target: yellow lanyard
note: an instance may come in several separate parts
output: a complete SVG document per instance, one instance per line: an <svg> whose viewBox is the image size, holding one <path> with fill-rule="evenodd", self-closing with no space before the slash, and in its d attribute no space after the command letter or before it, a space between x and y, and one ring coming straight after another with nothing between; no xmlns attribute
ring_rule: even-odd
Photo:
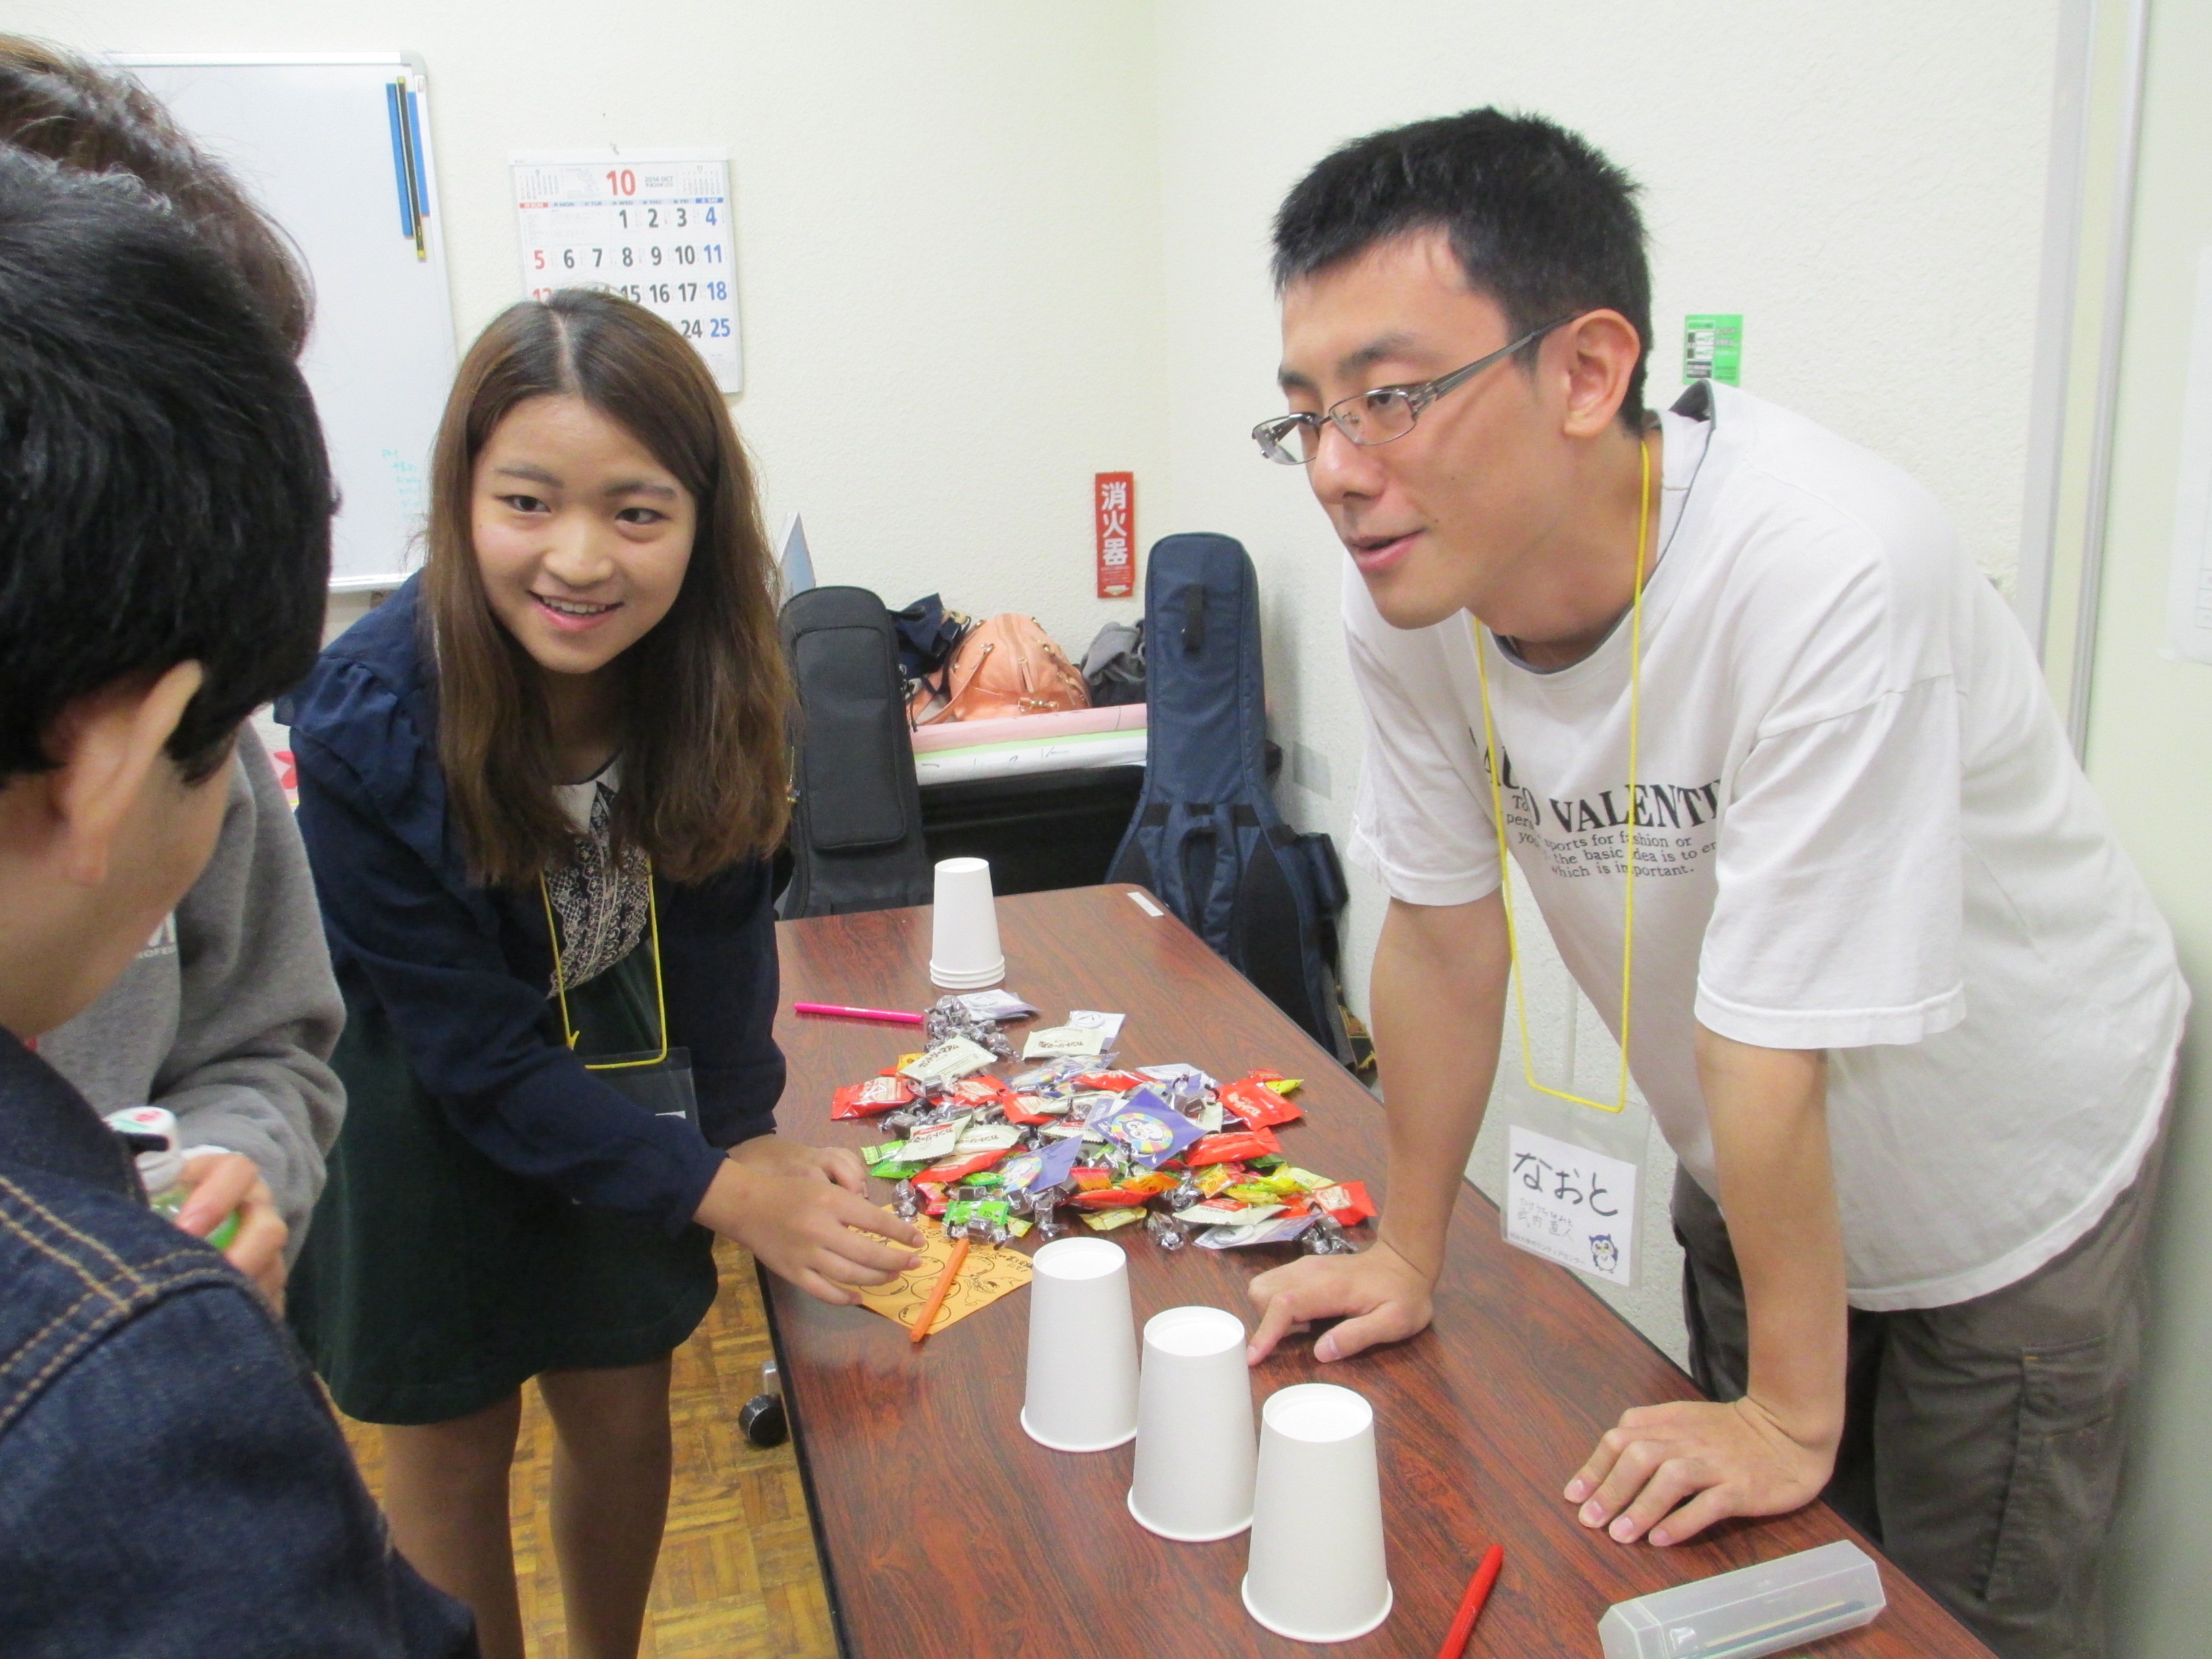
<svg viewBox="0 0 2212 1659"><path fill-rule="evenodd" d="M1626 1110L1630 1081L1629 1040L1632 973L1633 904L1640 708L1641 626L1650 513L1650 452L1648 441L1640 443L1639 523L1632 612L1628 802L1620 1043L1621 1055L1619 1102L1611 1105L1542 1085L1536 1078L1528 1025L1523 976L1517 946L1510 878L1511 865L1504 819L1481 627L1470 617L1477 657L1482 708L1485 753L1498 836L1501 879L1524 1070L1529 1086L1545 1095L1615 1114Z"/></svg>
<svg viewBox="0 0 2212 1659"><path fill-rule="evenodd" d="M649 857L647 865L649 926L658 1018L661 1034L659 1052L641 1059L585 1064L587 1071L641 1068L665 1062L669 1052L668 1030L658 929L657 904ZM569 1021L558 928L544 879L541 873L540 883L552 953L554 975L564 1033L568 1048L574 1050L580 1036Z"/></svg>

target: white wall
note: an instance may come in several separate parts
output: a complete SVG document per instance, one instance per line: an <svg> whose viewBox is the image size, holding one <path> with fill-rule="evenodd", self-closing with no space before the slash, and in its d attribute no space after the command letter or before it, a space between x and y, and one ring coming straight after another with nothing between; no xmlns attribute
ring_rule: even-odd
<svg viewBox="0 0 2212 1659"><path fill-rule="evenodd" d="M1103 621L1139 607L1093 599L1091 475L1125 468L1139 474L1140 536L1161 525L1147 487L1164 476L1162 301L1151 32L1146 10L1109 0L915 5L874 0L799 6L749 0L615 6L548 0L528 8L406 0L369 5L322 0L11 0L0 26L96 51L414 50L425 56L457 319L463 343L520 292L506 159L509 149L726 144L731 148L747 389L732 410L761 465L772 532L791 509L804 512L821 580L871 586L895 607L937 587L960 609L1029 611L1078 654Z"/></svg>
<svg viewBox="0 0 2212 1659"><path fill-rule="evenodd" d="M2212 244L2212 178L2203 161L2212 145L2212 112L2201 91L2212 70L2212 14L2201 6L2154 5L2136 202L2087 757L2090 776L2111 809L2117 830L2172 923L2197 1002L2185 1049L2151 1258L2152 1310L2132 1452L2110 1583L2115 1655L2126 1659L2199 1659L2212 1644L2212 1583L2201 1505L2212 1471L2204 1407L2212 1396L2212 1239L2201 1221L2212 1198L2212 884L2206 876L2204 827L2212 812L2212 668L2164 658L2166 584L2174 534L2181 417L2198 256Z"/></svg>
<svg viewBox="0 0 2212 1659"><path fill-rule="evenodd" d="M1179 0L1161 9L1159 94L1171 453L1167 529L1220 530L1245 542L1260 569L1278 739L1313 751L1283 804L1304 825L1345 836L1358 768L1359 722L1335 622L1340 551L1297 476L1260 461L1245 433L1276 410L1277 316L1265 273L1267 220L1289 184L1335 143L1380 127L1489 102L1546 113L1582 131L1644 182L1656 282L1650 396L1669 401L1679 388L1682 319L1692 312L1745 314L1743 383L1882 452L1936 489L1984 569L2008 574L2019 529L2057 0L1879 0L1851 8L1729 0L1654 8L1619 0L1565 0L1543 7L1444 0L1376 0L1356 8L1316 0ZM1670 1269L1663 1263L1642 1295L1620 1300L1645 1330L1679 1352ZM1565 1002L1554 980L1532 971L1540 1067L1559 1055ZM1349 938L1357 991L1382 908L1374 884L1357 878ZM1577 1023L1578 1073L1601 1088L1612 1046L1588 1007ZM1662 1200L1669 1160L1655 1138L1652 1200ZM1479 1180L1494 1181L1493 1135L1474 1164Z"/></svg>

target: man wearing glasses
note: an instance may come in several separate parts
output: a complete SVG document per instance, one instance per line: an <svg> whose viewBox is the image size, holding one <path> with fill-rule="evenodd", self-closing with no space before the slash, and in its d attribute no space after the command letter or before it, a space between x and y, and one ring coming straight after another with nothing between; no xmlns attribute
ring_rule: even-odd
<svg viewBox="0 0 2212 1659"><path fill-rule="evenodd" d="M1547 123L1484 110L1372 136L1328 156L1285 199L1274 234L1289 412L1255 430L1267 459L1302 468L1349 554L1343 610L1369 739L1351 848L1391 896L1372 974L1372 1014L1389 1103L1389 1206L1370 1251L1304 1260L1260 1276L1256 1364L1297 1321L1344 1317L1316 1346L1328 1361L1425 1327L1456 1188L1491 1093L1514 949L1499 864L1508 846L1567 964L1616 1037L1680 1165L1674 1200L1695 1376L1714 1401L1631 1410L1565 1484L1583 1522L1622 1542L1677 1543L1726 1516L1783 1513L1825 1495L2009 1659L2102 1653L2097 1553L2113 1502L2140 1333L2142 1246L2185 997L2167 930L2112 836L2054 718L2022 633L1920 485L1875 455L1734 388L1700 384L1662 416L1643 409L1650 285L1632 184L1585 143Z"/></svg>

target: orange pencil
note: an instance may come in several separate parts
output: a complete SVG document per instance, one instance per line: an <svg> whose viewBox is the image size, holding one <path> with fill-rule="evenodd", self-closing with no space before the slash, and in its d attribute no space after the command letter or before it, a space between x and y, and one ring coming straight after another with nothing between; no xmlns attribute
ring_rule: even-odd
<svg viewBox="0 0 2212 1659"><path fill-rule="evenodd" d="M957 1242L945 1267L926 1303L910 1333L911 1342L917 1344L922 1341L943 1304L969 1251L969 1240L963 1238Z"/></svg>
<svg viewBox="0 0 2212 1659"><path fill-rule="evenodd" d="M1504 1554L1502 1545L1492 1544L1486 1553L1466 1591L1454 1622L1439 1652L1438 1659L1460 1659L1502 1565Z"/></svg>

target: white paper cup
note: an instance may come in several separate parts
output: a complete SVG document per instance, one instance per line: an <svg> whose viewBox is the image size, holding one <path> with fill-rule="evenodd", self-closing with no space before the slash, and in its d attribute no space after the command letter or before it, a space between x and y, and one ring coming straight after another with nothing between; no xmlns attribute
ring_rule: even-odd
<svg viewBox="0 0 2212 1659"><path fill-rule="evenodd" d="M1039 1249L1033 1256L1026 1395L1019 1419L1024 1431L1041 1444L1062 1452L1091 1452L1120 1446L1135 1437L1137 1424L1138 1359L1126 1255L1121 1247L1104 1238L1087 1236L1056 1240Z"/></svg>
<svg viewBox="0 0 2212 1659"><path fill-rule="evenodd" d="M1387 1577L1372 1410L1362 1395L1334 1384L1308 1383L1283 1388L1267 1399L1262 1410L1255 1505L1243 1600L1254 1619L1273 1632L1298 1641L1328 1643L1353 1639L1379 1626L1390 1613L1395 1595Z"/></svg>
<svg viewBox="0 0 2212 1659"><path fill-rule="evenodd" d="M1153 1316L1144 1328L1133 1482L1127 1501L1131 1513L1147 1530L1175 1541L1207 1541L1231 1536L1251 1525L1255 1470L1255 1429L1249 1370L1245 1358L1246 1328L1234 1314L1210 1307L1193 1306L1169 1310Z"/></svg>
<svg viewBox="0 0 2212 1659"><path fill-rule="evenodd" d="M957 858L939 861L935 866L930 976L936 986L951 990L974 990L1000 984L1006 976L1006 963L1000 940L988 861L976 858Z"/></svg>

